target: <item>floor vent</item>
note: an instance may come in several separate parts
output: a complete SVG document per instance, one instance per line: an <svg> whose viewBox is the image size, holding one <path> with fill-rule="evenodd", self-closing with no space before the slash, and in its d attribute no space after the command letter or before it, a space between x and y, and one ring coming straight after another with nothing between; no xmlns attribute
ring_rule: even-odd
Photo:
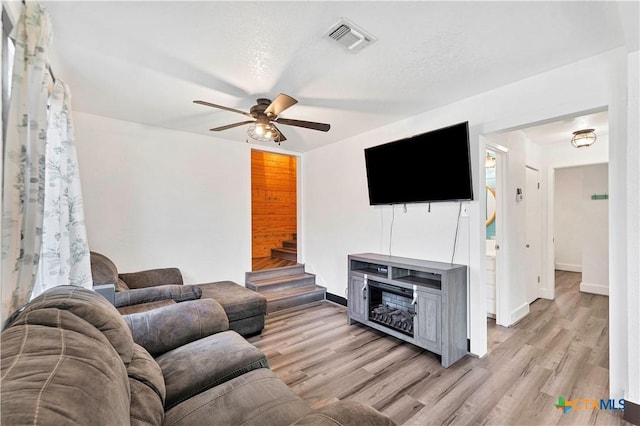
<svg viewBox="0 0 640 426"><path fill-rule="evenodd" d="M377 40L377 39L367 32L346 19L342 18L325 33L325 36L335 41L350 52L358 52Z"/></svg>

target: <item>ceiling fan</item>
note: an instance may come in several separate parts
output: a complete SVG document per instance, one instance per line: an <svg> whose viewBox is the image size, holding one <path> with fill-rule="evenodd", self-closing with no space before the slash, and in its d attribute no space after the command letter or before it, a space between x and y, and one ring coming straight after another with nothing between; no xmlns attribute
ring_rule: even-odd
<svg viewBox="0 0 640 426"><path fill-rule="evenodd" d="M233 128L247 124L252 124L248 130L248 136L255 140L268 142L272 141L279 144L287 139L275 124L280 124L294 126L327 132L330 128L330 124L283 118L278 117L282 112L294 105L299 101L285 94L280 93L273 101L266 98L258 98L255 105L251 107L249 112L223 106L200 100L194 100L193 102L198 104L238 113L249 117L252 119L209 129L212 131L221 131Z"/></svg>

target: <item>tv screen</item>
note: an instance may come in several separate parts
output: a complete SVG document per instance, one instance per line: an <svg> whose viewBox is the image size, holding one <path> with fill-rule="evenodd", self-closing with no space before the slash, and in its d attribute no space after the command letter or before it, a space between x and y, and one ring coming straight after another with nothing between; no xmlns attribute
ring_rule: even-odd
<svg viewBox="0 0 640 426"><path fill-rule="evenodd" d="M431 131L396 141L365 149L365 157L370 205L473 200L469 141L468 122L462 122L451 126Z"/></svg>

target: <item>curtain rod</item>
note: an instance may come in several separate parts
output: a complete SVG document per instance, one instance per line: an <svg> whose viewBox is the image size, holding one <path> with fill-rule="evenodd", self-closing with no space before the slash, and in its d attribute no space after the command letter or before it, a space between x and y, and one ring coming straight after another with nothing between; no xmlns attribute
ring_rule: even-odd
<svg viewBox="0 0 640 426"><path fill-rule="evenodd" d="M54 84L56 83L56 79L51 67L50 63L47 62L47 66L48 72L49 72ZM23 0L20 2L24 5L22 6L26 6L26 2L27 1Z"/></svg>

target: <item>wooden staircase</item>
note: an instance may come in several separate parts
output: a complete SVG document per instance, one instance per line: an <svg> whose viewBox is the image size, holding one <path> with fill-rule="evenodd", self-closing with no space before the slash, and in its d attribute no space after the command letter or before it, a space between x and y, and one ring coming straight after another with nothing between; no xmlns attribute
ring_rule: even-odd
<svg viewBox="0 0 640 426"><path fill-rule="evenodd" d="M303 264L251 272L247 272L245 278L246 287L259 293L266 297L267 301L267 314L278 311L314 302L324 300L326 295L326 288L315 284L315 274L305 273L305 268Z"/></svg>
<svg viewBox="0 0 640 426"><path fill-rule="evenodd" d="M282 241L282 247L276 248L271 248L271 257L289 260L292 261L297 262L297 237L294 233L293 240Z"/></svg>

